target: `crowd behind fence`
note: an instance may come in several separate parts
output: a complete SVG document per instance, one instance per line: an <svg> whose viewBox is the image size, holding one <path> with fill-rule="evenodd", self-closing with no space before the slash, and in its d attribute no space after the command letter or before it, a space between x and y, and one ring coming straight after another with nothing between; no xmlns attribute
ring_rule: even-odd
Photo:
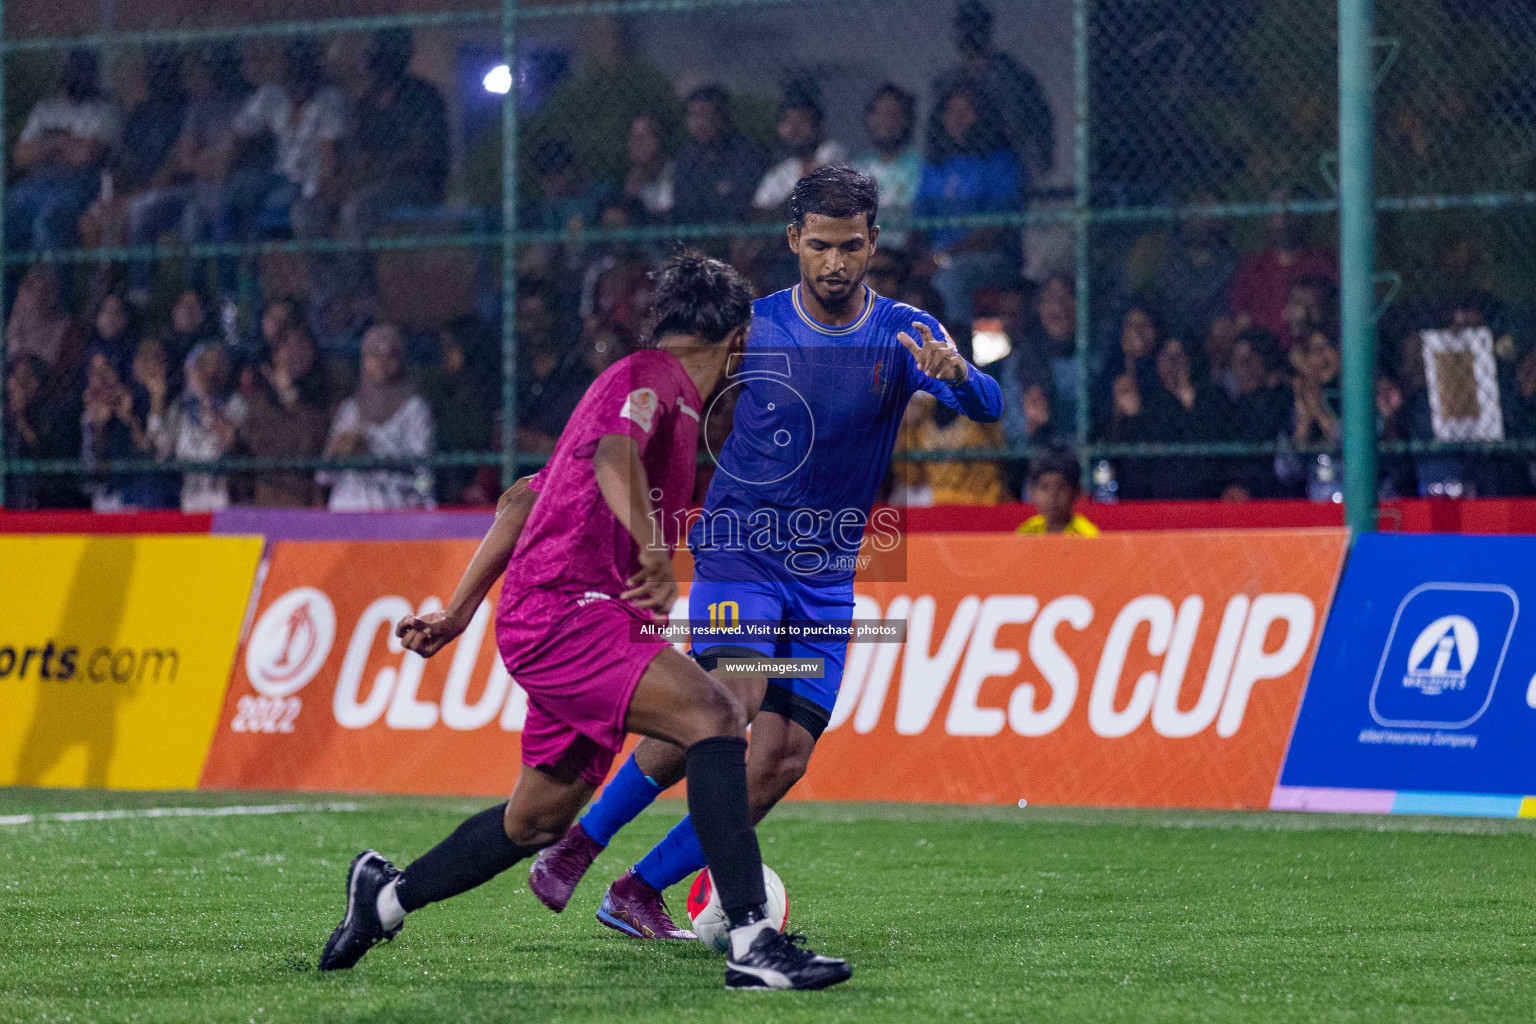
<svg viewBox="0 0 1536 1024"><path fill-rule="evenodd" d="M868 275L874 290L931 311L1005 392L1003 421L979 426L917 401L909 411L888 491L893 502L994 502L1019 497L1030 457L1055 443L1074 447L1095 499L1340 497L1341 402L1375 402L1382 494L1518 495L1536 490L1536 332L1532 320L1536 11L1516 0L1381 0L1376 136L1378 265L1385 270L1375 395L1340 395L1336 16L1329 0L1048 0L990 5L984 0L554 4L222 28L168 0L138 12L149 24L71 38L34 26L4 38L5 418L0 482L7 507L219 508L231 503L368 508L489 503L514 475L542 461L588 382L642 340L649 267L684 243L733 261L764 295L797 280L782 234L790 186L813 167L849 162L880 182L883 232Z"/></svg>

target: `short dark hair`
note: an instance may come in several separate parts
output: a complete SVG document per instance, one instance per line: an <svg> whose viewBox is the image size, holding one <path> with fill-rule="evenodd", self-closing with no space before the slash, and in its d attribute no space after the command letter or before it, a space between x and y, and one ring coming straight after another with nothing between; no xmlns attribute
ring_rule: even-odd
<svg viewBox="0 0 1536 1024"><path fill-rule="evenodd" d="M692 251L686 251L666 260L651 276L654 287L650 312L644 335L646 346L653 346L657 340L669 334L687 334L696 336L711 344L718 344L734 331L751 323L753 295L751 286L742 275L726 263Z"/></svg>
<svg viewBox="0 0 1536 1024"><path fill-rule="evenodd" d="M1032 486L1044 475L1050 473L1061 473L1070 487L1080 490L1081 482L1081 464L1072 448L1058 444L1050 447L1041 455L1030 461L1028 481Z"/></svg>
<svg viewBox="0 0 1536 1024"><path fill-rule="evenodd" d="M879 200L878 184L871 177L847 166L830 166L821 168L802 178L795 185L790 198L790 211L793 223L803 228L807 214L816 214L838 219L864 214L868 226L873 227L878 212Z"/></svg>

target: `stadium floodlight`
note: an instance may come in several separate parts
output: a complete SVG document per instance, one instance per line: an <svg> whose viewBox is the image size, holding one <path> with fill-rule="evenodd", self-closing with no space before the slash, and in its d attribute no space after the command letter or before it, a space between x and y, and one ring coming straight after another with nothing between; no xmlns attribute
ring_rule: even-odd
<svg viewBox="0 0 1536 1024"><path fill-rule="evenodd" d="M511 70L507 64L500 64L488 71L483 80L484 87L488 92L499 95L504 95L510 92L512 83Z"/></svg>

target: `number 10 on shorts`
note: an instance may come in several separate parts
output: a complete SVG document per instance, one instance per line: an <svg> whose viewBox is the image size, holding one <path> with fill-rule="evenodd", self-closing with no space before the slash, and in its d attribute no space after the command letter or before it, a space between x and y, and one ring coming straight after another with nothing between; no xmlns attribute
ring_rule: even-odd
<svg viewBox="0 0 1536 1024"><path fill-rule="evenodd" d="M735 601L722 601L708 605L710 629L724 631L740 631L740 626L739 604Z"/></svg>

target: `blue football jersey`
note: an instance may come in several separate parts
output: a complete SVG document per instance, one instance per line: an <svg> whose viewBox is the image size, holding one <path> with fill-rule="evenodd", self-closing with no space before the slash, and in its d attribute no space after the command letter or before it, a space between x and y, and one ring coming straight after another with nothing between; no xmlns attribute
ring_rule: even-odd
<svg viewBox="0 0 1536 1024"><path fill-rule="evenodd" d="M903 331L920 341L913 321L924 321L938 338L944 336L938 322L928 314L865 289L863 312L855 322L834 329L818 322L802 307L799 285L757 300L745 351L732 367L719 397L735 392L734 422L707 493L703 515L688 534L698 578L722 582L797 579L830 582L851 580L863 529L886 472L906 406L914 391L925 390L949 407L979 422L997 421L1003 408L1000 388L992 378L971 366L966 382L954 384L926 376L896 335ZM711 409L726 409L717 397Z"/></svg>

